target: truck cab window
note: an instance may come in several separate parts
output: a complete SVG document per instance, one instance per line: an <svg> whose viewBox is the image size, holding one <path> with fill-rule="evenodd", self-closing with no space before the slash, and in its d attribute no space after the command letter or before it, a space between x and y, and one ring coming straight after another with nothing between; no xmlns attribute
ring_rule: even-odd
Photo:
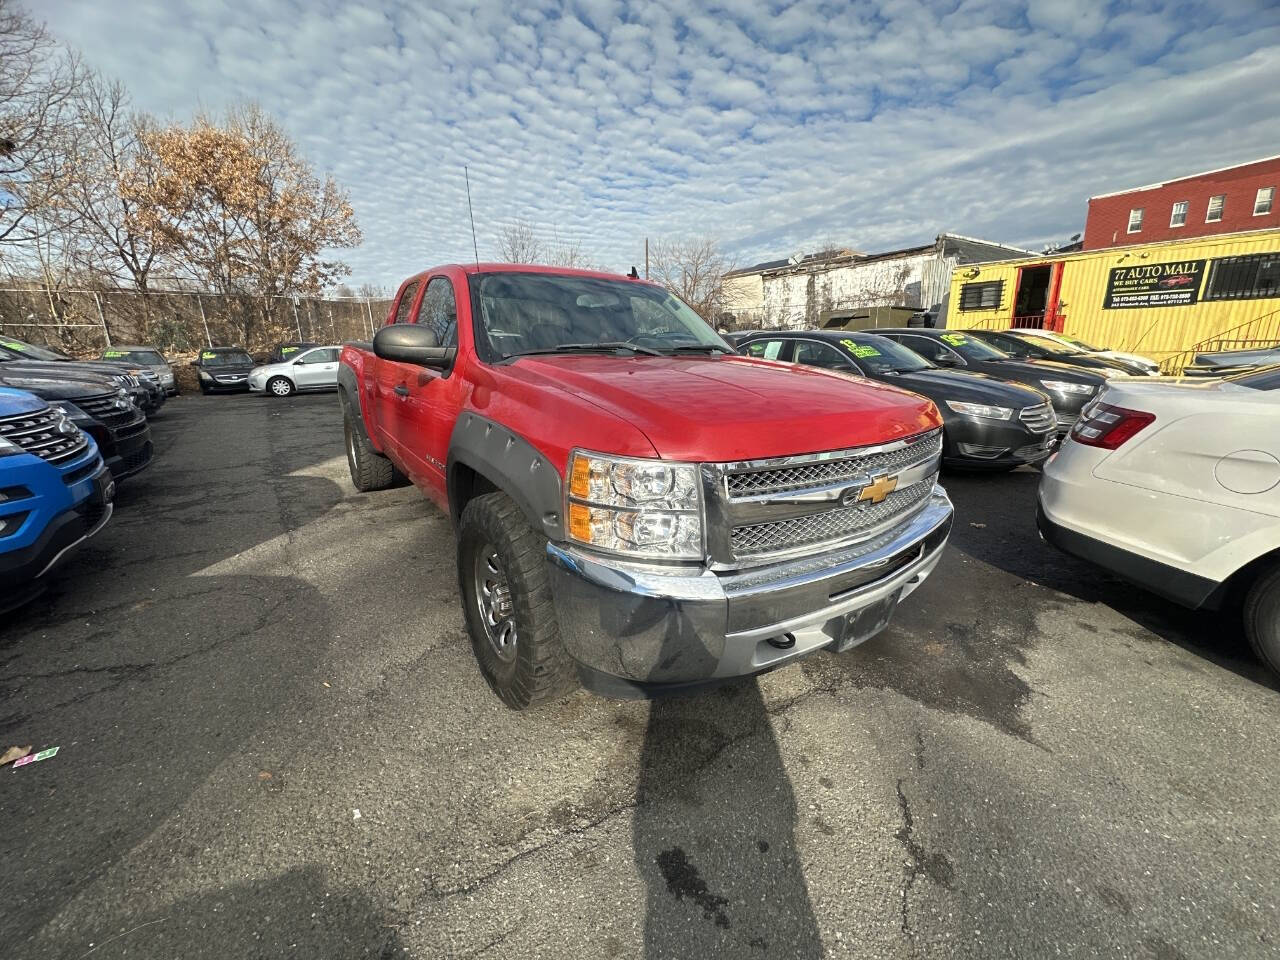
<svg viewBox="0 0 1280 960"><path fill-rule="evenodd" d="M410 322L410 311L419 286L419 281L413 281L406 286L399 301L392 323L398 323Z"/></svg>
<svg viewBox="0 0 1280 960"><path fill-rule="evenodd" d="M417 322L430 328L436 333L439 346L454 346L457 342L457 321L456 304L451 281L443 276L430 280L420 308Z"/></svg>

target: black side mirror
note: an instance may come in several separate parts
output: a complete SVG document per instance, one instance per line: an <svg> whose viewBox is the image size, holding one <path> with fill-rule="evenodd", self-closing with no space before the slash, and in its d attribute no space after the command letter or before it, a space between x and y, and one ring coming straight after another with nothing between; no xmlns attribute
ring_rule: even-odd
<svg viewBox="0 0 1280 960"><path fill-rule="evenodd" d="M959 359L949 354L941 354L933 360L934 364L939 367L953 368L961 366Z"/></svg>
<svg viewBox="0 0 1280 960"><path fill-rule="evenodd" d="M438 337L430 328L416 324L391 324L378 329L373 338L374 353L378 358L439 369L448 368L456 357L456 347L442 347L438 345Z"/></svg>

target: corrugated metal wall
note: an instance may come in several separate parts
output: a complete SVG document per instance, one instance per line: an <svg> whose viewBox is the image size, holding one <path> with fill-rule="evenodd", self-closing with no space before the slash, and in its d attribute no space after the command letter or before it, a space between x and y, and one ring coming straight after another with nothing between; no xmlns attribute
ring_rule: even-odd
<svg viewBox="0 0 1280 960"><path fill-rule="evenodd" d="M1262 231L1103 250L1060 256L957 267L951 275L950 327L982 326L1000 329L1009 326L1020 266L1063 261L1059 311L1065 317L1064 332L1103 347L1140 353L1161 361L1171 359L1195 345L1262 318L1280 311L1280 297L1265 299L1202 301L1187 305L1112 309L1103 307L1111 271L1116 267L1147 265L1280 251L1280 231ZM960 290L964 283L1004 280L1000 308L992 310L959 311ZM1206 282L1209 270L1207 264L1199 286Z"/></svg>

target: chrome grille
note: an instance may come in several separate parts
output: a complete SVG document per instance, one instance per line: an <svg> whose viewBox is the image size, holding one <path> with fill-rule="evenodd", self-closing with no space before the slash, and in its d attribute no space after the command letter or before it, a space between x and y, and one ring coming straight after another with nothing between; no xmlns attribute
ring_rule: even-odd
<svg viewBox="0 0 1280 960"><path fill-rule="evenodd" d="M941 451L942 437L939 431L921 440L898 449L858 456L855 449L846 456L801 463L730 472L725 479L729 500L733 500L838 484L882 472L891 472L937 455Z"/></svg>
<svg viewBox="0 0 1280 960"><path fill-rule="evenodd" d="M880 504L843 507L800 517L734 527L731 536L731 547L737 557L749 557L841 539L865 529L869 530L922 503L930 494L935 484L936 474L889 494Z"/></svg>
<svg viewBox="0 0 1280 960"><path fill-rule="evenodd" d="M1056 427L1056 419L1052 408L1048 403L1024 408L1019 412L1019 419L1032 431L1038 433L1048 433Z"/></svg>
<svg viewBox="0 0 1280 960"><path fill-rule="evenodd" d="M71 434L60 432L59 427L64 419L59 411L51 407L37 412L0 419L0 436L25 450L55 465L74 459L88 447L88 437L77 428Z"/></svg>

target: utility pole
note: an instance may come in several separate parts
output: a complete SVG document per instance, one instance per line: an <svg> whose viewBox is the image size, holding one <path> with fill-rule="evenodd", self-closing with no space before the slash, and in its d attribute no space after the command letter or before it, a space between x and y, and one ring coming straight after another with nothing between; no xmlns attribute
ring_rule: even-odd
<svg viewBox="0 0 1280 960"><path fill-rule="evenodd" d="M650 269L649 264L649 241L646 236L644 243L645 255L645 277L646 281L649 280Z"/></svg>
<svg viewBox="0 0 1280 960"><path fill-rule="evenodd" d="M297 309L297 300L295 296L291 300L292 308L295 319L295 324L299 341L303 340L298 312Z"/></svg>
<svg viewBox="0 0 1280 960"><path fill-rule="evenodd" d="M213 347L201 296L198 293L196 297L206 336L207 346Z"/></svg>
<svg viewBox="0 0 1280 960"><path fill-rule="evenodd" d="M104 336L106 348L110 349L112 345L110 336L100 298L96 290L93 294Z"/></svg>

